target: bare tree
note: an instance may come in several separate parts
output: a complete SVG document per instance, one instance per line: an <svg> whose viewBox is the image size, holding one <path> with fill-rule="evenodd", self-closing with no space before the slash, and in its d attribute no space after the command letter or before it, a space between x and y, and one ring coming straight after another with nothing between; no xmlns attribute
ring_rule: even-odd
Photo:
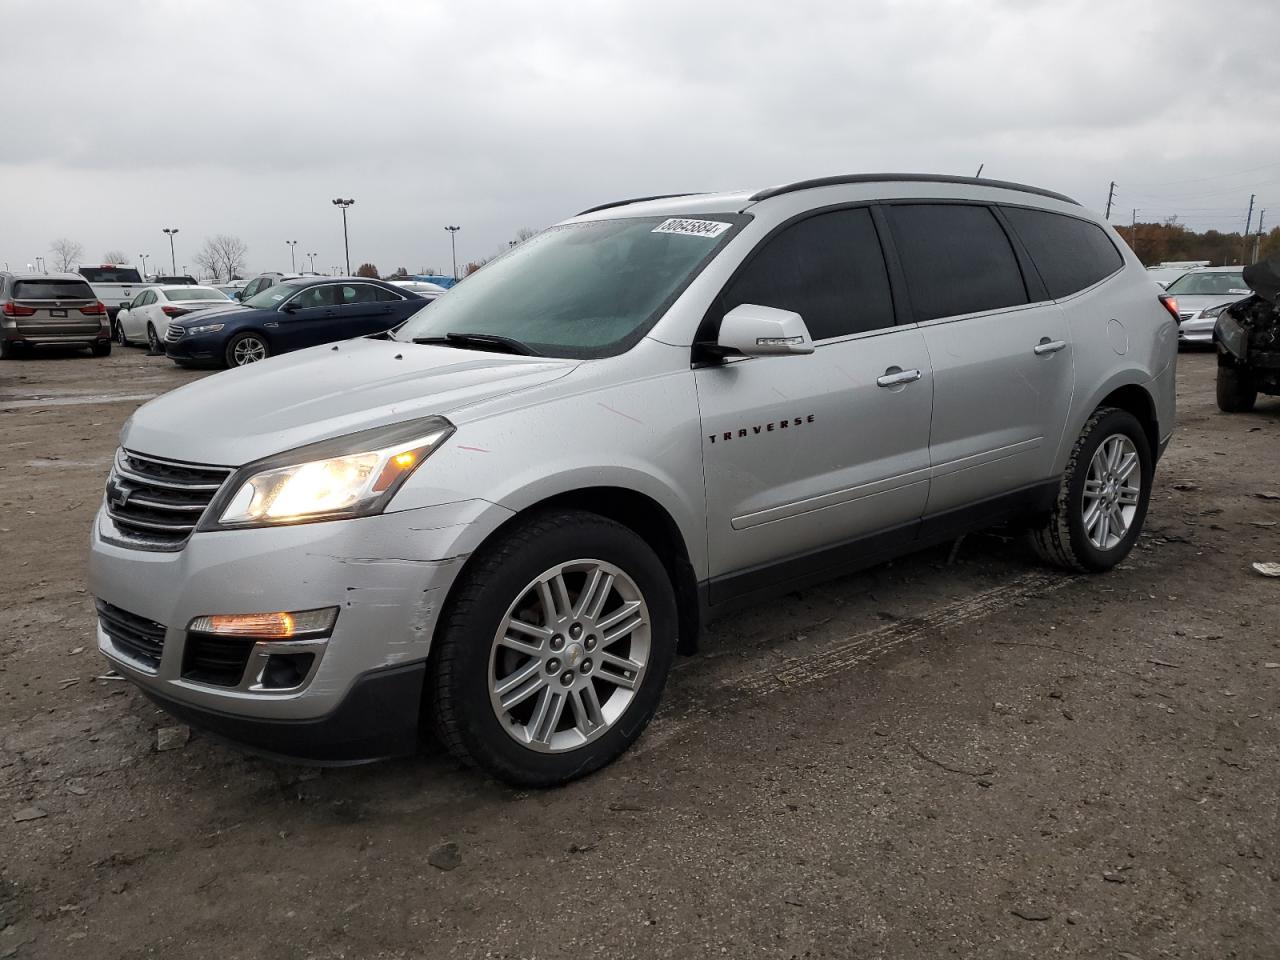
<svg viewBox="0 0 1280 960"><path fill-rule="evenodd" d="M58 272L68 272L83 256L83 247L80 243L67 238L59 238L51 243L50 249L53 254L53 262Z"/></svg>
<svg viewBox="0 0 1280 960"><path fill-rule="evenodd" d="M129 255L118 249L113 249L103 254L103 263L117 265L130 263Z"/></svg>
<svg viewBox="0 0 1280 960"><path fill-rule="evenodd" d="M219 234L205 240L204 245L194 259L196 264L214 276L229 279L244 269L247 246L240 238L234 235Z"/></svg>
<svg viewBox="0 0 1280 960"><path fill-rule="evenodd" d="M527 227L522 227L516 231L515 238L515 243L521 243L537 235L538 231Z"/></svg>

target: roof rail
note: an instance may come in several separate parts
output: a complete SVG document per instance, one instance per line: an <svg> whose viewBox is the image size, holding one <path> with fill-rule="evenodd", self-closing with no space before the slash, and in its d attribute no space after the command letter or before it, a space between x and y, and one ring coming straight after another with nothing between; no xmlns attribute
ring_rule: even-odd
<svg viewBox="0 0 1280 960"><path fill-rule="evenodd" d="M1051 198L1079 205L1078 201L1062 194L1044 189L1012 182L982 178L933 174L895 173L841 175L805 180L768 188L756 192L749 199L754 202L785 194L818 187L848 184L896 181L915 182L929 182L983 186L1017 191Z"/></svg>
<svg viewBox="0 0 1280 960"><path fill-rule="evenodd" d="M693 196L699 195L696 193L673 193L647 196L619 200L598 205L579 212L576 216L580 216L615 207L648 201Z"/></svg>

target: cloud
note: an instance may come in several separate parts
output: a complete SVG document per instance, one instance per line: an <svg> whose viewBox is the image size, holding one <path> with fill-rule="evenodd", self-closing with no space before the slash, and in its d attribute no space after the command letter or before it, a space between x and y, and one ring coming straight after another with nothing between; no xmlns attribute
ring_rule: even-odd
<svg viewBox="0 0 1280 960"><path fill-rule="evenodd" d="M287 239L298 239L326 267L341 263L341 222L328 200L351 195L352 263L370 259L383 269L447 264L447 223L457 223L463 258L493 253L521 226L540 227L605 199L656 192L747 187L838 172L894 169L983 174L1049 186L1101 207L1110 179L1119 181L1121 206L1155 216L1193 210L1231 228L1253 192L1280 205L1280 168L1236 175L1280 156L1280 65L1270 47L1280 25L1280 8L1241 1L1118 2L774 2L524 3L500 0L481 5L405 2L89 2L9 0L0 83L15 94L0 144L0 174L8 185L0 259L26 263L60 234L78 238L94 256L109 246L158 254L162 226L177 225L189 258L205 235L226 231L245 238L255 269L288 268ZM1211 176L1178 192L1157 184Z"/></svg>

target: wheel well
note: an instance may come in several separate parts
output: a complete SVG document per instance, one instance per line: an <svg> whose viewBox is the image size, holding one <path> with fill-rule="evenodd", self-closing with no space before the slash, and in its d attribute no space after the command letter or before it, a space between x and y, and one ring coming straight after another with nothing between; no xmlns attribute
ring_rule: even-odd
<svg viewBox="0 0 1280 960"><path fill-rule="evenodd" d="M549 497L522 510L494 530L474 552L455 580L450 593L461 583L471 560L499 538L511 527L534 514L551 510L575 509L597 514L622 524L638 535L652 548L667 570L676 596L679 624L678 651L687 654L695 653L701 625L696 576L682 535L673 518L657 501L636 491L614 487L596 487L575 490Z"/></svg>
<svg viewBox="0 0 1280 960"><path fill-rule="evenodd" d="M1154 404L1148 392L1141 385L1129 384L1113 391L1101 400L1099 407L1113 407L1125 410L1133 415L1143 427L1153 456L1159 456L1159 427Z"/></svg>

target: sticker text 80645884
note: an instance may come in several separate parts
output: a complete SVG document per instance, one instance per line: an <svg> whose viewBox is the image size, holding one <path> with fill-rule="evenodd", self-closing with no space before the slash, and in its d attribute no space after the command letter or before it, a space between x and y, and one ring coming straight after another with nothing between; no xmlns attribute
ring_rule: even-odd
<svg viewBox="0 0 1280 960"><path fill-rule="evenodd" d="M730 228L731 224L722 222L680 218L669 218L656 227L650 232L677 234L712 238L717 237L726 230Z"/></svg>

